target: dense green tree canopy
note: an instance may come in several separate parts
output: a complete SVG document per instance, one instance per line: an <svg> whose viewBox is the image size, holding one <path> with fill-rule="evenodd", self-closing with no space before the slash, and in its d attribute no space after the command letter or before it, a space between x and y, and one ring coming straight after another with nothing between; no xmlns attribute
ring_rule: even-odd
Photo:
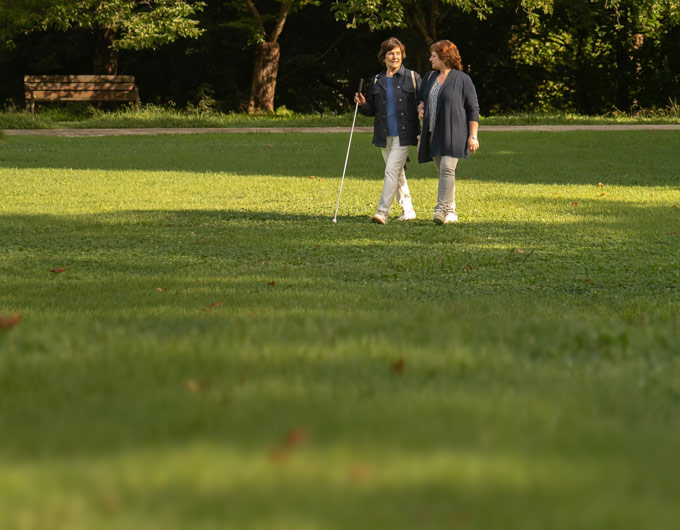
<svg viewBox="0 0 680 530"><path fill-rule="evenodd" d="M14 50L0 45L0 104L23 103L22 76L27 73L87 73L114 69L119 59L121 72L136 75L143 103L192 105L223 110L245 110L253 100L253 82L276 80L275 91L262 91L270 108L285 107L301 111L341 111L352 106L351 98L359 78L367 78L381 67L375 58L381 41L390 36L398 37L407 45L406 65L422 73L427 70L428 42L444 38L455 41L461 51L465 70L475 79L483 113L554 110L599 113L676 105L680 91L680 0L288 0L155 0L0 0L0 44L14 40ZM279 59L277 64L262 60L270 53Z"/></svg>
<svg viewBox="0 0 680 530"><path fill-rule="evenodd" d="M355 28L360 24L367 24L371 30L411 27L419 32L428 45L439 39L439 29L446 21L451 13L457 11L474 14L481 19L485 19L497 8L509 3L501 0L341 0L335 0L333 9L338 19L347 22L348 27ZM518 4L527 14L532 21L537 19L538 12L549 13L552 8L553 0L519 0Z"/></svg>
<svg viewBox="0 0 680 530"><path fill-rule="evenodd" d="M12 0L11 4L3 5L0 9L4 14L0 19L4 24L4 32L6 36L14 32L26 32L53 29L60 31L69 31L75 29L89 31L99 35L99 56L100 66L105 72L117 69L115 52L125 49L139 50L144 49L153 49L181 38L197 38L202 32L193 16L205 6L205 2L184 0Z"/></svg>

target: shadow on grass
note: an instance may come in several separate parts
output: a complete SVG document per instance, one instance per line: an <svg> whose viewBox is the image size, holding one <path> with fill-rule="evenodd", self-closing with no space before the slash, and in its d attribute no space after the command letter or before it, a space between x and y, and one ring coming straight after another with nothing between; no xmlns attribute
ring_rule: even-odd
<svg viewBox="0 0 680 530"><path fill-rule="evenodd" d="M465 271L467 264L497 266L502 275L505 265L531 272L534 264L548 273L570 267L585 270L597 266L659 269L637 277L637 281L666 276L669 281L678 277L664 267L678 259L677 241L680 230L680 209L669 206L644 206L611 200L592 209L585 200L576 208L563 198L539 201L549 217L562 216L563 222L535 221L464 222L437 228L428 219L382 226L371 224L365 216L341 216L335 225L328 216L220 210L147 210L71 216L39 215L0 215L5 234L3 238L5 278L29 279L32 267L42 276L47 267L67 267L74 275L78 269L86 276L93 273L128 274L138 278L189 274L241 279L271 271L275 274L300 279L325 280L333 269L339 280L379 279L381 273L399 271L437 278L437 274ZM555 279L567 279L558 272Z"/></svg>
<svg viewBox="0 0 680 530"><path fill-rule="evenodd" d="M336 134L317 135L303 134L250 134L246 135L196 135L144 137L72 138L9 138L1 144L0 163L3 167L120 171L184 171L200 173L212 172L251 175L337 178L341 177L348 139ZM680 136L672 131L598 132L581 131L556 133L493 133L485 136L482 149L469 160L463 161L458 169L459 177L489 181L525 183L585 184L630 185L678 185L679 181L675 159L680 147ZM357 179L382 180L384 168L380 151L370 144L370 134L357 134L353 142L347 173L348 178ZM433 163L421 165L414 162L409 165L408 176L412 179L435 179ZM416 159L414 147L410 157Z"/></svg>

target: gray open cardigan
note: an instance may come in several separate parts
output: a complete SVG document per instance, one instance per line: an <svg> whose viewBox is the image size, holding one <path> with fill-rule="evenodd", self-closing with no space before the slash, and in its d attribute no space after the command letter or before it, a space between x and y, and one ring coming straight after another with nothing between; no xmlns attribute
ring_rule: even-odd
<svg viewBox="0 0 680 530"><path fill-rule="evenodd" d="M470 77L464 72L452 69L440 90L435 119L434 131L431 136L429 130L429 111L428 100L431 88L436 79L439 72L435 70L430 72L424 77L419 94L419 100L423 101L425 110L418 154L419 164L431 161L434 156L448 156L458 158L469 158L468 138L470 121L479 121L479 107L476 90Z"/></svg>

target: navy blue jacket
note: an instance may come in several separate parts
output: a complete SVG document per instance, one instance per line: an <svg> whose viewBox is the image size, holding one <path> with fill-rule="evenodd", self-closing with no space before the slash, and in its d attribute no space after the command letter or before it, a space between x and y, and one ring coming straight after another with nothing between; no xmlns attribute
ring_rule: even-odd
<svg viewBox="0 0 680 530"><path fill-rule="evenodd" d="M418 98L424 102L424 108L423 129L418 154L419 164L431 161L433 156L448 156L458 158L469 158L469 151L468 142L470 121L479 121L479 107L476 90L470 77L464 72L457 70L451 70L440 91L438 100L433 135L429 131L429 114L428 101L430 90L436 79L439 72L435 70L426 75Z"/></svg>
<svg viewBox="0 0 680 530"><path fill-rule="evenodd" d="M411 75L411 70L407 69L402 65L398 71L394 74L393 81L400 145L417 145L418 137L420 130L420 124L417 113L418 100L417 95L420 89L421 81L420 75L414 71L415 87ZM379 147L386 147L387 143L386 71L385 70L370 79L366 95L366 104L359 109L362 114L368 116L375 116L373 144Z"/></svg>

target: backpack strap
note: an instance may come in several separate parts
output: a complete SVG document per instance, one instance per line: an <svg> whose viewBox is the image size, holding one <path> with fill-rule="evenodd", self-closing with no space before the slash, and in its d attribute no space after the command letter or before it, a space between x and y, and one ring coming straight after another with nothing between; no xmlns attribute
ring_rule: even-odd
<svg viewBox="0 0 680 530"><path fill-rule="evenodd" d="M417 89L415 79L414 72L415 71L411 70L411 75L412 83L415 91Z"/></svg>

